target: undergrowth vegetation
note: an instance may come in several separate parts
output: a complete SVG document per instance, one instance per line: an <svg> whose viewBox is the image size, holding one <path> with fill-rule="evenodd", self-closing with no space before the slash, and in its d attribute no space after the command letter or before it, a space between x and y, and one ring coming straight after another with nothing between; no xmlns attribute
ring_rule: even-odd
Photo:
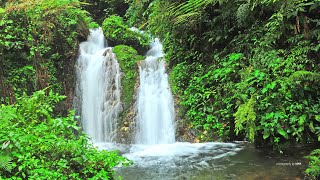
<svg viewBox="0 0 320 180"><path fill-rule="evenodd" d="M21 96L25 92L29 95L36 90L42 89L50 85L54 91L68 95L65 106L68 110L71 106L71 98L73 91L72 82L74 82L74 63L76 58L79 41L84 39L88 34L88 27L97 27L97 24L94 23L88 13L80 8L82 2L75 0L57 0L53 1L45 0L34 1L20 0L15 1L5 1L1 4L0 11L0 64L1 68L0 75L0 93L1 95L0 102L7 102L14 103L16 98Z"/></svg>
<svg viewBox="0 0 320 180"><path fill-rule="evenodd" d="M117 152L99 151L89 143L89 139L80 129L77 125L77 121L71 111L68 117L54 116L53 114L55 105L65 97L54 93L48 90L36 91L32 96L23 95L20 99L19 97L14 105L2 105L0 108L0 143L8 143L7 147L2 149L0 157L0 170L1 178L9 178L14 179L18 178L29 179L86 179L90 178L97 179L112 179L114 174L112 168L117 165L121 164L125 165L131 163L124 158L119 156Z"/></svg>
<svg viewBox="0 0 320 180"><path fill-rule="evenodd" d="M84 7L84 9L88 11L96 22L100 23L101 25L104 19L113 15L125 16L124 15L128 9L129 3L128 5L128 0L83 0L81 1L87 3Z"/></svg>

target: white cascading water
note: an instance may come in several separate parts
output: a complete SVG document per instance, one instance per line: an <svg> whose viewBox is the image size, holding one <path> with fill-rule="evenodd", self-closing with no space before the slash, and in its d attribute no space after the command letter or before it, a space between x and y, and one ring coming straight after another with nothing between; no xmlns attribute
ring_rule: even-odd
<svg viewBox="0 0 320 180"><path fill-rule="evenodd" d="M168 76L165 71L164 56L162 48L162 45L158 39L154 39L156 40L151 44L151 49L147 52L147 56L144 62L143 61L139 67L140 79L140 86L139 88L137 105L138 113L136 131L136 143L141 144L169 144L175 142L174 111L174 106L173 99L168 81Z"/></svg>
<svg viewBox="0 0 320 180"><path fill-rule="evenodd" d="M82 125L85 132L91 137L93 142L113 142L116 135L115 131L116 129L116 124L119 114L122 109L120 98L120 70L118 62L115 55L112 51L112 48L106 47L106 42L101 28L91 30L88 39L80 44L80 54L77 63L77 96L79 99L81 113L80 113Z"/></svg>

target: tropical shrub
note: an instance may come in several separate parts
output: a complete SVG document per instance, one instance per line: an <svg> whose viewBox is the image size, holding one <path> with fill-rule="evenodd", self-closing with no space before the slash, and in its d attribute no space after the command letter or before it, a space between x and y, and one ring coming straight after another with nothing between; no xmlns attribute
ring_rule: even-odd
<svg viewBox="0 0 320 180"><path fill-rule="evenodd" d="M127 0L84 0L81 2L85 2L89 4L83 7L87 10L96 21L100 24L102 24L103 20L108 17L112 15L115 15L124 16L125 13L128 8L128 5Z"/></svg>
<svg viewBox="0 0 320 180"><path fill-rule="evenodd" d="M0 117L1 125L4 124L0 130L0 143L10 141L9 145L5 150L11 161L10 166L6 166L7 168L0 170L1 176L3 178L41 179L112 179L113 175L113 167L120 164L126 164L129 162L115 152L99 151L91 144L88 138L80 129L77 125L77 121L72 112L67 117L53 116L54 105L66 97L54 93L50 90L42 90L35 92L30 98L26 95L17 99L17 103L13 105L2 105L0 108Z"/></svg>
<svg viewBox="0 0 320 180"><path fill-rule="evenodd" d="M241 67L240 60L244 61L242 54L230 54L226 59L217 59L217 61L221 61L221 66L214 68L214 66L208 68L200 64L193 63L193 64L187 67L185 63L179 64L174 68L170 76L170 79L173 84L173 88L174 93L183 93L179 96L181 100L180 104L184 109L186 117L191 120L192 119L191 123L192 127L202 130L204 134L200 135L202 140L228 140L229 138L230 126L229 121L235 109L235 102L233 94L235 92L234 85L237 81L239 75L237 73ZM190 76L189 72L193 72L191 80L187 81Z"/></svg>
<svg viewBox="0 0 320 180"><path fill-rule="evenodd" d="M70 108L71 97L73 89L72 84L74 81L74 64L76 59L79 41L84 40L88 33L88 28L97 26L89 16L87 12L81 9L82 2L75 0L44 0L34 1L21 0L17 1L7 1L0 6L0 64L1 68L0 75L0 86L1 102L8 102L12 103L25 92L29 95L36 90L50 86L54 91L68 95L66 108Z"/></svg>
<svg viewBox="0 0 320 180"><path fill-rule="evenodd" d="M2 151L0 155L0 169L2 169L8 172L11 172L12 168L12 159L7 153L5 149L6 149L6 148L10 143L10 141L5 141L7 142L4 142L1 149Z"/></svg>
<svg viewBox="0 0 320 180"><path fill-rule="evenodd" d="M317 150L312 151L310 155L306 157L309 159L310 159L309 167L306 169L306 173L310 178L311 179L315 179L313 180L319 179L320 175L320 149L315 149Z"/></svg>

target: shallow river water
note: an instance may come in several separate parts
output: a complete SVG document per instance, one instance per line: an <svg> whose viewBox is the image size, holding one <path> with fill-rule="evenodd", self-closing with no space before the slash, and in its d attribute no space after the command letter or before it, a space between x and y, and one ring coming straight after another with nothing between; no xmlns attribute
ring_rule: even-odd
<svg viewBox="0 0 320 180"><path fill-rule="evenodd" d="M270 150L255 149L252 144L242 142L236 143L199 143L195 144L178 142L171 144L145 145L125 145L103 144L97 145L102 149L118 149L121 154L134 162L134 164L128 167L117 167L115 170L117 176L121 176L125 180L217 180L224 179L247 180L264 179L268 180L275 179L304 179L303 173L307 166L308 162L304 157L310 151L299 148L291 148L290 152L285 152L282 154L273 152Z"/></svg>

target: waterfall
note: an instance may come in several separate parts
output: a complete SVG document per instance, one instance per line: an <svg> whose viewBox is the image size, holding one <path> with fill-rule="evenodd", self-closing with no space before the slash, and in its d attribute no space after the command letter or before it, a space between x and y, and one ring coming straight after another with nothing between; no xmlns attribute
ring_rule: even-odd
<svg viewBox="0 0 320 180"><path fill-rule="evenodd" d="M113 142L116 135L115 131L116 129L116 124L119 114L122 109L120 99L120 70L118 62L111 48L106 47L106 42L101 28L90 30L90 34L87 41L80 43L80 54L76 64L77 74L77 88L76 92L79 103L80 117L84 131L91 137L93 142Z"/></svg>
<svg viewBox="0 0 320 180"><path fill-rule="evenodd" d="M136 143L141 144L160 144L175 143L174 116L174 108L173 99L168 81L168 76L165 71L164 55L162 49L162 45L157 38L151 45L151 49L147 52L147 56L144 62L139 66L140 80L140 86L139 88L137 105L138 113L136 129Z"/></svg>

